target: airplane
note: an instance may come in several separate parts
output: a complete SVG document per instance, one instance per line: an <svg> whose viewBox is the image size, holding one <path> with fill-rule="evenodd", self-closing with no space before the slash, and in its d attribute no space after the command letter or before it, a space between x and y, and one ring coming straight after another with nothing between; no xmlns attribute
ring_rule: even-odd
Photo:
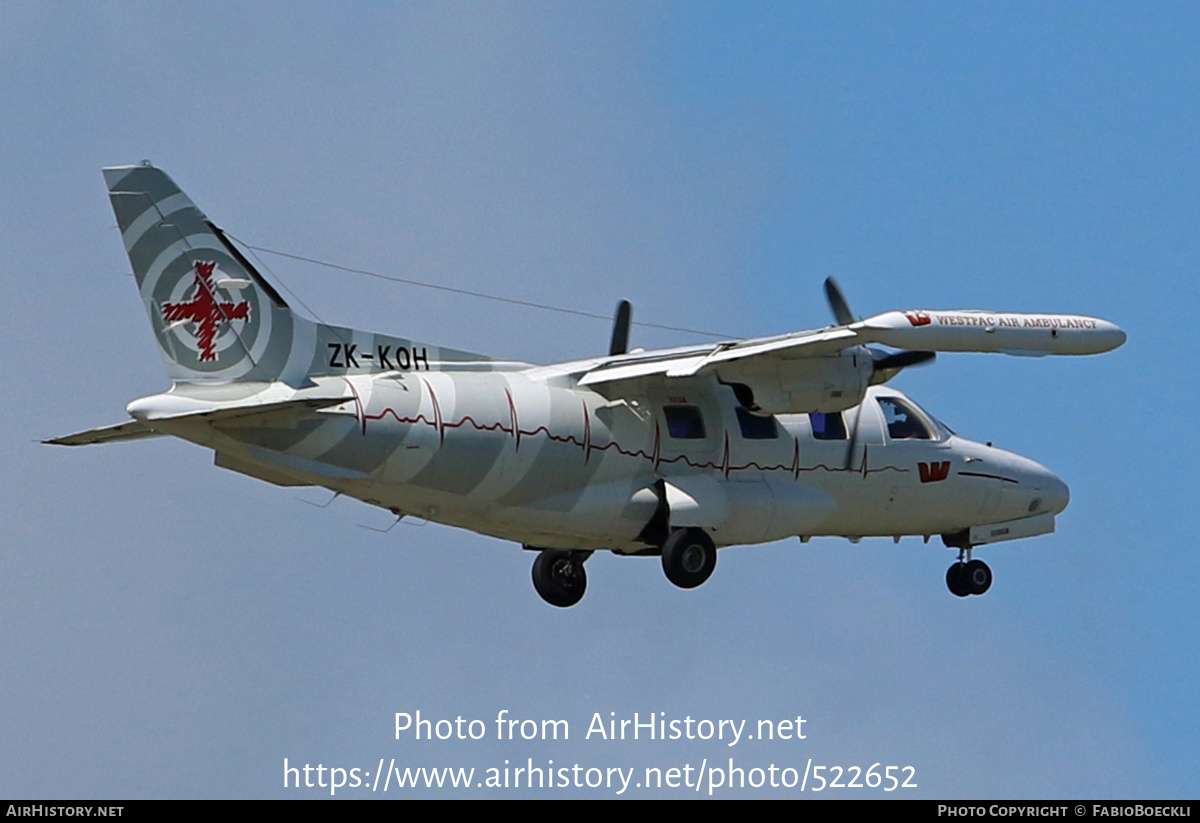
<svg viewBox="0 0 1200 823"><path fill-rule="evenodd" d="M126 422L43 441L72 446L171 435L213 450L215 465L281 486L318 486L413 519L433 521L514 542L537 552L531 572L536 592L550 605L570 608L586 591L585 561L596 551L660 557L665 577L678 588L697 588L714 572L719 547L819 536L939 538L959 555L945 576L955 596L982 595L992 584L992 571L972 553L980 545L1052 533L1070 490L1054 473L1028 458L959 436L887 382L904 368L934 359L937 352L994 352L1023 356L1097 354L1121 346L1127 335L1110 321L1075 315L952 310L891 311L857 320L836 282L824 281L835 324L818 330L654 351L629 350L631 307L619 303L607 355L544 367L312 321L298 315L232 242L163 171L146 163L103 170L119 229L170 380L171 390L131 401Z"/></svg>

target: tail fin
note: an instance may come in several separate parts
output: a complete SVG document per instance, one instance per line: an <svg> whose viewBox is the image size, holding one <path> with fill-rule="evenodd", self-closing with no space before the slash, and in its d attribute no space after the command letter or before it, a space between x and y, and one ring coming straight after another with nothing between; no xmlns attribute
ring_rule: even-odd
<svg viewBox="0 0 1200 823"><path fill-rule="evenodd" d="M308 384L311 376L463 367L490 368L486 356L313 322L295 314L283 298L163 171L148 165L107 168L103 171L114 213L170 377L177 382L281 381L297 387Z"/></svg>
<svg viewBox="0 0 1200 823"><path fill-rule="evenodd" d="M314 325L294 315L286 302L163 171L147 165L103 169L114 213L170 377L175 381L194 382L253 380L304 379L311 359L290 369L288 361L299 325Z"/></svg>

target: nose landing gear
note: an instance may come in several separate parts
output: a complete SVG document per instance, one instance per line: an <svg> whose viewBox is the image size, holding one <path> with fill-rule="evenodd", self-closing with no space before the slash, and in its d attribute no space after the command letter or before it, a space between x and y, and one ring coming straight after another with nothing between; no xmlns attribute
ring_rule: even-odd
<svg viewBox="0 0 1200 823"><path fill-rule="evenodd" d="M965 597L969 595L982 595L990 588L993 577L989 566L981 560L973 559L964 562L962 553L959 560L948 569L946 576L946 582L950 592L959 597Z"/></svg>

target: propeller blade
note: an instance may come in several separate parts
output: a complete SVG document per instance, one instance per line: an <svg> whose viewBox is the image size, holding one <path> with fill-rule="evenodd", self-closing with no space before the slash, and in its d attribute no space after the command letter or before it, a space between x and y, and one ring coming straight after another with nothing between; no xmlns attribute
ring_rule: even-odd
<svg viewBox="0 0 1200 823"><path fill-rule="evenodd" d="M825 293L831 310L838 324L844 326L854 323L855 319L842 292L833 277L829 277L824 282Z"/></svg>
<svg viewBox="0 0 1200 823"><path fill-rule="evenodd" d="M879 385L885 383L894 377L904 368L933 361L936 357L936 353L930 351L908 350L892 353L873 348L870 349L873 360L873 368L870 380L870 385Z"/></svg>
<svg viewBox="0 0 1200 823"><path fill-rule="evenodd" d="M622 300L617 304L609 352L609 356L624 354L628 351L632 309L630 301Z"/></svg>
<svg viewBox="0 0 1200 823"><path fill-rule="evenodd" d="M874 358L873 367L875 371L896 370L932 361L936 358L936 353L931 351L917 351L907 350L894 353L884 353L872 350Z"/></svg>
<svg viewBox="0 0 1200 823"><path fill-rule="evenodd" d="M848 470L852 467L855 452L859 434L859 426L863 416L863 408L861 404L855 409L855 419L854 424L851 430L845 457L845 463L844 468Z"/></svg>

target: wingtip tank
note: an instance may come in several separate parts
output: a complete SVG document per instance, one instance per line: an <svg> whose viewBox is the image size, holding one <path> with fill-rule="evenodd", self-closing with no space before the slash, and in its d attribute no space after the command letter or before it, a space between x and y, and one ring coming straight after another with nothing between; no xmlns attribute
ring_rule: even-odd
<svg viewBox="0 0 1200 823"><path fill-rule="evenodd" d="M913 310L886 312L861 322L861 326L876 342L899 348L941 351L988 352L1028 355L1086 355L1103 353L1121 346L1126 340L1126 333L1113 323L1098 318L1063 314L1038 314L968 310Z"/></svg>

